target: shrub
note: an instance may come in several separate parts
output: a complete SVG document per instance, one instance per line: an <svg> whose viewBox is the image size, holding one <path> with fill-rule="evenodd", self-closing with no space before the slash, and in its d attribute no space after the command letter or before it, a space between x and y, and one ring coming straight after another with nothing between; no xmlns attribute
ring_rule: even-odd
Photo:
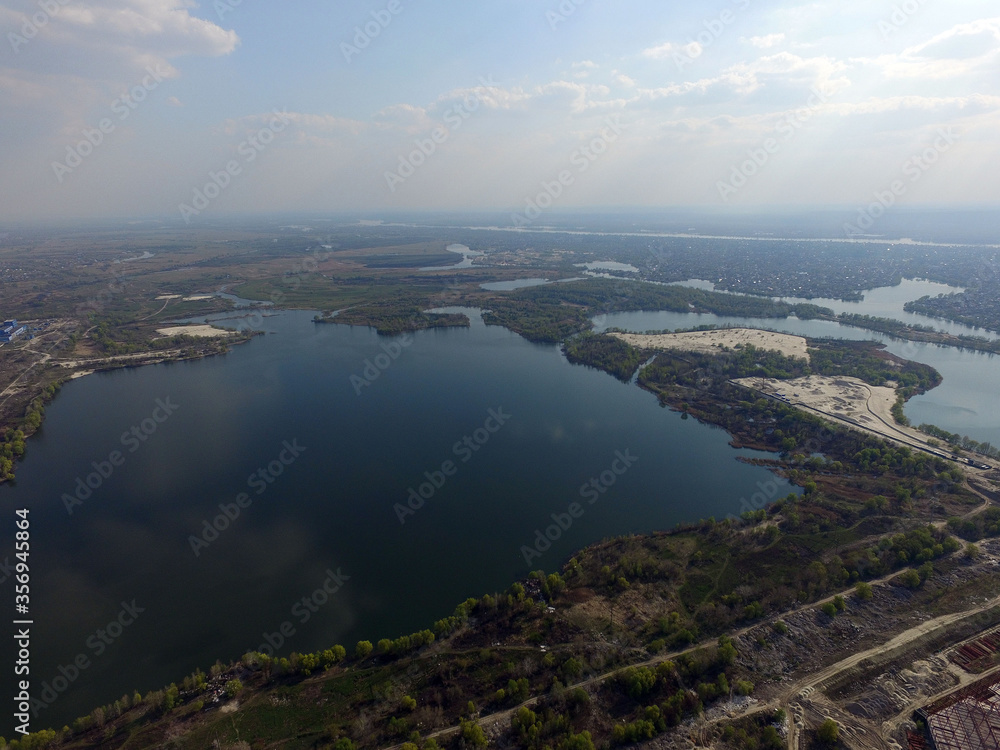
<svg viewBox="0 0 1000 750"><path fill-rule="evenodd" d="M238 679L233 679L226 682L225 687L225 693L228 698L235 698L243 689L243 683Z"/></svg>

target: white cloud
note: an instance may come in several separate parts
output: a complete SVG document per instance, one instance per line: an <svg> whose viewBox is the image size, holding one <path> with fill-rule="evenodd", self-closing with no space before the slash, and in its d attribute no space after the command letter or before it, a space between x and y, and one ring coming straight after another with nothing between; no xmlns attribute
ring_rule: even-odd
<svg viewBox="0 0 1000 750"><path fill-rule="evenodd" d="M669 59L679 48L675 45L668 42L661 45L643 50L642 56L648 59L659 60Z"/></svg>
<svg viewBox="0 0 1000 750"><path fill-rule="evenodd" d="M742 37L741 41L747 41L753 46L760 49L769 49L781 43L785 40L785 34L781 33L773 33L762 36L755 36L748 39Z"/></svg>
<svg viewBox="0 0 1000 750"><path fill-rule="evenodd" d="M881 74L889 78L938 79L956 78L974 73L989 73L995 80L995 68L1000 56L1000 18L991 18L958 25L925 41L894 54L887 54L869 58L857 58L852 62L881 69Z"/></svg>

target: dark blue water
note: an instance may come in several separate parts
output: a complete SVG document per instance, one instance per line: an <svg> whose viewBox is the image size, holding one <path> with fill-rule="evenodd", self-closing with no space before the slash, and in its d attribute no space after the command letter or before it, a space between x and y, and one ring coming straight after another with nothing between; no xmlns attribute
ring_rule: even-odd
<svg viewBox="0 0 1000 750"><path fill-rule="evenodd" d="M531 569L555 570L574 550L609 536L668 528L682 521L741 512L741 502L773 475L738 461L725 433L658 407L654 396L596 371L568 364L556 347L531 344L501 328L422 331L409 339L381 339L369 329L314 324L304 311L264 319L270 333L219 357L89 376L65 385L19 468L17 485L0 487L8 540L12 540L15 507L32 509L32 686L37 698L47 682L55 699L34 724L59 726L136 688L144 693L265 643L265 634L288 633L279 654L398 635L427 627L465 598L502 589ZM586 511L543 555L527 564L521 549L576 500ZM443 483L403 525L393 508L429 479ZM190 538L220 513L220 503L235 517L211 543L194 554ZM110 476L90 478L98 488L69 514L63 500L93 471L94 462ZM385 350L397 354L367 387L351 381ZM580 495L581 485L602 475L613 482L593 505ZM616 451L638 457L631 467L615 475ZM505 425L487 421L491 410L503 410ZM80 657L88 665L76 673L68 666ZM0 591L12 600L12 582L6 579Z"/></svg>

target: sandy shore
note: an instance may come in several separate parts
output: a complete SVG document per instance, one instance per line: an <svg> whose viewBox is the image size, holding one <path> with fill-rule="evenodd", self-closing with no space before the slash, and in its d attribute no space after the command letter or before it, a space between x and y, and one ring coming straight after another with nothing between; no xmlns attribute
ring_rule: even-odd
<svg viewBox="0 0 1000 750"><path fill-rule="evenodd" d="M180 326L157 329L158 333L165 337L181 335L185 335L197 337L219 337L230 336L234 332L227 330L214 327L210 325L205 324L199 325Z"/></svg>
<svg viewBox="0 0 1000 750"><path fill-rule="evenodd" d="M786 356L809 359L806 339L803 337L754 329L736 328L716 330L668 334L649 334L615 333L611 334L631 345L643 349L673 349L705 353L717 353L721 350L750 345L760 349L777 351Z"/></svg>

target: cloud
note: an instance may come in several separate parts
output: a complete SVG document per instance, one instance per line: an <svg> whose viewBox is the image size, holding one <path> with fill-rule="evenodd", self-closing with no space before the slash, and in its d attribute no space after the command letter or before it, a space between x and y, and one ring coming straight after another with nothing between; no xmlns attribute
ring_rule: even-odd
<svg viewBox="0 0 1000 750"><path fill-rule="evenodd" d="M213 22L192 16L189 9L194 4L185 0L93 0L86 5L53 3L53 11L39 14L39 5L29 0L10 0L0 21L0 30L6 38L9 33L24 38L24 44L11 43L19 52L14 61L28 67L39 64L39 54L26 54L41 46L53 54L44 62L50 72L71 72L86 76L89 69L100 75L115 67L134 70L157 64L165 65L169 59L187 55L219 56L231 53L240 44L237 32L223 29ZM44 25L36 25L32 19L44 15L46 19ZM25 30L32 35L30 39L24 35Z"/></svg>
<svg viewBox="0 0 1000 750"><path fill-rule="evenodd" d="M769 49L781 43L785 40L785 34L781 33L773 33L763 36L755 36L748 39L742 37L740 41L747 41L753 46L760 49Z"/></svg>
<svg viewBox="0 0 1000 750"><path fill-rule="evenodd" d="M936 79L955 78L975 73L987 73L995 78L994 70L1000 55L1000 18L989 18L955 26L944 32L895 54L888 54L870 58L857 58L851 61L859 65L875 67L887 78Z"/></svg>
<svg viewBox="0 0 1000 750"><path fill-rule="evenodd" d="M678 46L668 42L655 47L644 49L641 54L645 58L655 60L663 60L669 58L679 50Z"/></svg>
<svg viewBox="0 0 1000 750"><path fill-rule="evenodd" d="M107 102L137 86L150 71L156 71L157 81L180 76L170 61L186 55L217 56L233 53L240 41L236 33L191 14L195 4L189 0L91 0L87 4L55 0L44 8L32 0L7 0L0 10L0 38L14 50L5 56L0 83L0 97L30 108L25 112L14 112L5 106L0 114L0 121L6 122L15 117L33 117L44 124L36 133L41 137L56 135L59 139L88 125L96 108L107 107Z"/></svg>

